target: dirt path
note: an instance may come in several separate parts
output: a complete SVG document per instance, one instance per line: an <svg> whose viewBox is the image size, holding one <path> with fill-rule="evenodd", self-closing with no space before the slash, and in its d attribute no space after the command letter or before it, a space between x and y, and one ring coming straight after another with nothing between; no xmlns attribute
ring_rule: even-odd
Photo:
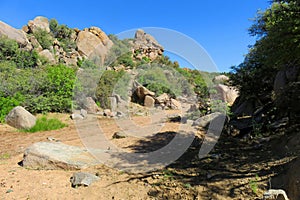
<svg viewBox="0 0 300 200"><path fill-rule="evenodd" d="M199 132L193 143L182 157L166 168L153 172L138 174L130 174L101 165L88 168L82 171L100 175L100 180L89 187L72 188L69 179L74 171L53 170L49 171L39 170L29 170L19 166L18 162L22 160L23 153L25 148L36 142L47 141L47 137L52 137L66 144L79 146L83 146L74 124L67 115L52 114L69 124L66 128L59 130L29 134L20 132L6 125L0 125L0 200L17 199L114 199L215 199L261 199L263 192L268 189L269 177L281 171L284 164L290 161L293 157L281 157L274 154L266 143L248 143L223 135L209 156L199 161L198 153L203 137L204 132ZM144 138L129 137L117 140L109 139L115 145L129 152L147 152L161 148L175 137L174 130L178 129L178 123L167 122L164 128L160 133ZM114 133L119 130L113 119L98 119L107 138L111 138ZM145 126L149 121L146 117L134 117L135 122Z"/></svg>

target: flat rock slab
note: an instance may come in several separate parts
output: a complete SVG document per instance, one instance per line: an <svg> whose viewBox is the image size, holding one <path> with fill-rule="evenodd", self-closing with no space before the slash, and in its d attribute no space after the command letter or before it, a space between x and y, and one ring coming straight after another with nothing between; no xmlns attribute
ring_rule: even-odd
<svg viewBox="0 0 300 200"><path fill-rule="evenodd" d="M22 162L22 166L32 169L40 169L51 170L55 169L72 170L83 169L95 165L100 164L100 162L89 153L86 149L74 146L71 146L61 143L40 142L34 144L26 149L24 153L24 157Z"/></svg>

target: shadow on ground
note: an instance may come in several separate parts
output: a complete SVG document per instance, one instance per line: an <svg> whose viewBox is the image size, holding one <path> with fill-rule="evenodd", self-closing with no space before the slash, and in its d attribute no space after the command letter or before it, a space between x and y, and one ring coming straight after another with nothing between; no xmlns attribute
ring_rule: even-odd
<svg viewBox="0 0 300 200"><path fill-rule="evenodd" d="M289 151L283 152L282 150L276 151L270 148L278 143L289 140L284 136L278 135L267 140L255 139L248 141L239 139L223 134L214 148L206 158L199 159L198 155L203 139L195 137L192 143L182 156L174 162L163 169L133 176L133 179L139 179L152 187L148 194L155 199L262 199L263 192L269 189L273 178L284 171L289 164L296 158L295 154L291 154ZM162 132L150 137L141 139L137 144L127 147L135 152L143 153L155 151L163 147L172 141L177 134L174 132ZM121 159L126 157L126 155L117 155Z"/></svg>

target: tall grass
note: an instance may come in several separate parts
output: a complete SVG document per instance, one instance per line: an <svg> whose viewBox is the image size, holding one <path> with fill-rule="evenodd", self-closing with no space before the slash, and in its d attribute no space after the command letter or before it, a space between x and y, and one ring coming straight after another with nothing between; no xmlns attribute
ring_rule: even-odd
<svg viewBox="0 0 300 200"><path fill-rule="evenodd" d="M55 118L49 119L48 120L46 116L41 116L43 117L38 118L34 127L31 128L23 131L27 132L34 133L34 132L45 131L55 130L63 128L68 126L59 120Z"/></svg>

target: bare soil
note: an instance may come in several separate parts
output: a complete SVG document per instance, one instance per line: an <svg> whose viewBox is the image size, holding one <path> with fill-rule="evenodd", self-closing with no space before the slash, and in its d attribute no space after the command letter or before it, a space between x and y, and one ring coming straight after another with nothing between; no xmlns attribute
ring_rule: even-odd
<svg viewBox="0 0 300 200"><path fill-rule="evenodd" d="M124 199L136 200L147 199L212 199L216 200L243 199L262 199L263 194L269 187L270 179L283 171L285 165L294 159L295 155L282 155L271 148L272 144L282 140L281 136L270 138L269 142L254 140L250 142L222 135L210 156L200 160L197 155L206 131L199 131L192 145L180 159L162 170L141 174L131 174L101 165L91 167L80 171L97 174L101 179L88 187L72 188L69 179L75 171L51 170L32 170L24 168L17 164L21 161L25 149L33 143L44 141L48 141L47 137L52 137L66 144L78 146L83 146L76 130L74 123L70 120L68 115L60 114L51 114L52 117L57 117L69 125L61 130L33 133L24 133L5 125L0 125L0 200L21 199L115 199L119 200ZM163 146L172 139L179 124L175 122L168 122L162 132L147 138L136 138L130 137L116 140L112 140L116 145L129 151L150 151ZM114 133L119 130L113 119L100 118L99 122L104 129L107 138L111 138ZM147 117L137 116L132 120L142 125L150 123Z"/></svg>

